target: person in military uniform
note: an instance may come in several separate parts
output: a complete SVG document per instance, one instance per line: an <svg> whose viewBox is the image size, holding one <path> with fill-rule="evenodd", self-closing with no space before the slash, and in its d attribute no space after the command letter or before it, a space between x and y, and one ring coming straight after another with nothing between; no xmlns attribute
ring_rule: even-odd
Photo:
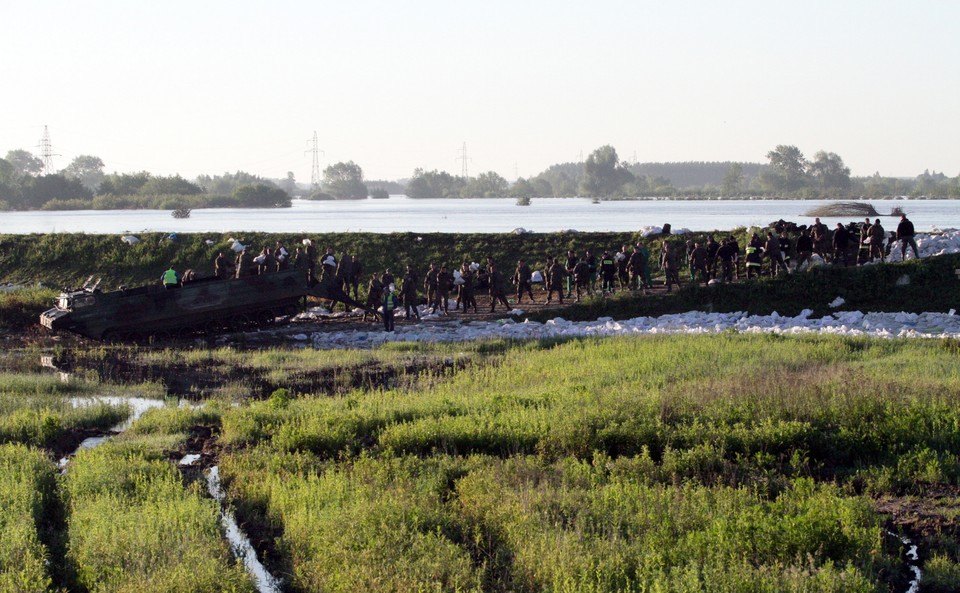
<svg viewBox="0 0 960 593"><path fill-rule="evenodd" d="M830 243L828 237L828 229L826 224L822 223L817 216L814 223L811 227L810 232L811 239L813 243L813 250L825 261L829 261L830 251Z"/></svg>
<svg viewBox="0 0 960 593"><path fill-rule="evenodd" d="M797 257L794 270L799 271L801 267L805 262L809 262L813 253L813 241L810 235L809 229L803 229L796 241L796 249Z"/></svg>
<svg viewBox="0 0 960 593"><path fill-rule="evenodd" d="M588 278L589 294L593 294L595 291L595 284L597 277L598 266L596 256L589 250L585 250L585 258L588 268Z"/></svg>
<svg viewBox="0 0 960 593"><path fill-rule="evenodd" d="M588 296L592 296L592 291L590 285L591 274L589 265L586 260L586 256L583 256L575 266L573 272L576 294L575 302L580 302L582 293L586 292Z"/></svg>
<svg viewBox="0 0 960 593"><path fill-rule="evenodd" d="M915 259L919 259L918 250L918 246L915 240L915 228L912 222L907 218L906 214L901 214L901 220L896 230L896 239L901 243L901 260L906 261L907 246L911 247L913 251Z"/></svg>
<svg viewBox="0 0 960 593"><path fill-rule="evenodd" d="M359 296L359 286L363 272L363 264L357 255L351 255L350 259L351 261L350 275L347 279L348 288L352 288L354 299L357 300Z"/></svg>
<svg viewBox="0 0 960 593"><path fill-rule="evenodd" d="M411 315L420 321L418 306L418 277L412 266L408 265L403 280L401 291L401 297L405 310L405 318L410 319Z"/></svg>
<svg viewBox="0 0 960 593"><path fill-rule="evenodd" d="M653 287L650 269L650 249L641 241L637 241L636 245L640 255L641 269L644 285L644 289L652 289Z"/></svg>
<svg viewBox="0 0 960 593"><path fill-rule="evenodd" d="M308 277L308 283L312 285L316 277L317 249L313 241L309 239L303 239L304 249L304 261Z"/></svg>
<svg viewBox="0 0 960 593"><path fill-rule="evenodd" d="M884 241L886 236L886 233L878 217L875 222L870 228L870 260L878 259L883 263L885 260Z"/></svg>
<svg viewBox="0 0 960 593"><path fill-rule="evenodd" d="M491 298L490 313L495 312L495 307L498 302L502 303L506 307L509 312L512 308L507 300L504 286L505 280L502 273L495 264L490 264L489 269L489 294Z"/></svg>
<svg viewBox="0 0 960 593"><path fill-rule="evenodd" d="M214 261L214 274L217 279L224 280L230 277L229 261L221 250Z"/></svg>
<svg viewBox="0 0 960 593"><path fill-rule="evenodd" d="M464 261L461 267L461 275L462 283L459 287L459 291L457 303L457 308L462 304L465 313L472 305L475 313L478 312L477 302L474 295L475 288L474 285L474 275L468 262Z"/></svg>
<svg viewBox="0 0 960 593"><path fill-rule="evenodd" d="M446 265L441 265L437 278L437 290L436 303L431 313L436 312L436 304L439 304L440 309L444 314L448 314L448 305L450 288L453 281L453 277Z"/></svg>
<svg viewBox="0 0 960 593"><path fill-rule="evenodd" d="M256 270L253 257L245 247L238 255L236 259L236 277L239 278L255 275Z"/></svg>
<svg viewBox="0 0 960 593"><path fill-rule="evenodd" d="M276 261L272 253L272 250L268 247L264 247L258 259L260 260L257 269L257 274L265 274L276 270Z"/></svg>
<svg viewBox="0 0 960 593"><path fill-rule="evenodd" d="M425 275L424 282L424 288L427 295L427 305L431 307L434 312L437 307L438 290L439 282L438 278L439 274L439 270L434 262L431 262Z"/></svg>
<svg viewBox="0 0 960 593"><path fill-rule="evenodd" d="M368 291L365 303L365 310L363 316L363 320L365 321L368 314L367 310L371 310L375 311L380 304L383 296L383 291L384 287L379 278L377 273L375 272L371 274L371 275L368 285Z"/></svg>
<svg viewBox="0 0 960 593"><path fill-rule="evenodd" d="M547 303L551 303L553 293L556 291L560 304L563 304L564 292L564 282L566 275L566 271L563 265L559 262L557 258L549 257L547 261L548 266L546 282L547 284Z"/></svg>
<svg viewBox="0 0 960 593"><path fill-rule="evenodd" d="M514 275L513 282L516 286L517 294L517 304L519 305L522 301L522 297L524 293L528 294L530 299L531 303L535 303L535 299L532 293L532 271L529 265L521 258L517 263L517 267Z"/></svg>
<svg viewBox="0 0 960 593"><path fill-rule="evenodd" d="M386 288L395 283L395 279L393 274L391 273L389 268L386 268L380 278L382 285Z"/></svg>
<svg viewBox="0 0 960 593"><path fill-rule="evenodd" d="M705 285L709 283L710 276L708 268L708 257L706 248L700 245L699 242L694 242L692 251L689 256L689 264L694 283L697 283L696 274L699 273L701 279Z"/></svg>
<svg viewBox="0 0 960 593"><path fill-rule="evenodd" d="M616 262L608 251L604 251L600 259L599 272L601 279L601 289L603 293L610 294L614 292L614 280L617 269Z"/></svg>
<svg viewBox="0 0 960 593"><path fill-rule="evenodd" d="M764 244L764 253L770 262L770 276L777 276L781 271L788 272L780 247L780 242L778 238L774 236L773 232L768 231L766 240Z"/></svg>
<svg viewBox="0 0 960 593"><path fill-rule="evenodd" d="M572 297L574 277L574 270L579 261L573 249L567 251L566 265L565 272L567 293L566 295L567 299Z"/></svg>
<svg viewBox="0 0 960 593"><path fill-rule="evenodd" d="M274 251L274 255L276 263L276 270L281 271L285 270L289 267L290 259L290 255L283 243L284 242L278 240L275 245Z"/></svg>
<svg viewBox="0 0 960 593"><path fill-rule="evenodd" d="M631 290L635 290L642 289L645 295L647 287L644 269L647 264L646 259L643 255L639 242L634 248L629 258L628 264L628 268L630 275L629 285Z"/></svg>
<svg viewBox="0 0 960 593"><path fill-rule="evenodd" d="M321 281L327 280L336 279L336 272L338 268L338 263L334 254L332 247L328 247L320 262L322 267L321 274Z"/></svg>
<svg viewBox="0 0 960 593"><path fill-rule="evenodd" d="M629 273L630 253L628 245L623 244L620 251L615 254L614 258L616 262L617 270L617 275L620 289L624 291L629 289L630 287Z"/></svg>
<svg viewBox="0 0 960 593"><path fill-rule="evenodd" d="M721 266L721 276L724 282L731 282L734 277L734 272L736 264L736 259L738 254L735 244L728 239L723 239L717 251L717 258L720 262Z"/></svg>
<svg viewBox="0 0 960 593"><path fill-rule="evenodd" d="M716 277L716 271L717 251L719 250L720 244L715 239L713 234L709 234L705 247L707 254L707 269L709 277L712 279Z"/></svg>
<svg viewBox="0 0 960 593"><path fill-rule="evenodd" d="M670 241L664 241L661 256L661 267L664 271L665 275L665 284L668 292L672 291L672 284L676 284L678 288L680 287L679 272L679 256L678 249L672 245Z"/></svg>
<svg viewBox="0 0 960 593"><path fill-rule="evenodd" d="M833 263L842 262L845 267L849 266L847 253L850 237L850 233L842 224L838 222L833 234L832 244L833 248Z"/></svg>

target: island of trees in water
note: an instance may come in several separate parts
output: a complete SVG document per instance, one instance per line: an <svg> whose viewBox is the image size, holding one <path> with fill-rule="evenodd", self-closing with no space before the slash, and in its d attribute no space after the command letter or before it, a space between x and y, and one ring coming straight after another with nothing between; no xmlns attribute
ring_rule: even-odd
<svg viewBox="0 0 960 593"><path fill-rule="evenodd" d="M814 199L882 198L896 196L960 198L960 178L928 170L913 178L884 177L877 173L869 177L853 177L839 155L821 150L808 160L797 146L780 145L766 154L767 163L723 162L636 163L621 160L613 146L605 145L593 151L584 161L555 164L535 176L510 182L492 170L472 177L456 176L446 171L415 169L411 178L397 181L365 180L362 168L352 161L334 163L325 168L321 185L305 187L289 171L284 179L269 179L242 171L185 179L178 175L160 176L144 172L106 174L101 158L82 154L59 172L46 171L42 160L25 150L11 150L0 162L0 210L157 209L171 209L175 216L188 216L191 208L231 207L256 208L289 206L293 197L323 200L386 198L395 193L417 199L516 198L521 206L534 197L589 197L600 200L654 197L683 199L752 197Z"/></svg>

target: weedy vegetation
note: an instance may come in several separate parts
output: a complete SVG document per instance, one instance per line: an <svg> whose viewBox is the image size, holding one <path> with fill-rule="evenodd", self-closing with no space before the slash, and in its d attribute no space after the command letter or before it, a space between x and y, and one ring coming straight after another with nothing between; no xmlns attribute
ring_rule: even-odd
<svg viewBox="0 0 960 593"><path fill-rule="evenodd" d="M194 350L129 350L133 364L212 369L228 381L270 374L272 391L256 399L148 411L127 432L75 457L58 483L48 459L18 443L2 451L30 451L50 466L19 486L3 486L3 496L30 501L53 498L65 511L63 575L51 575L67 589L79 591L250 591L251 580L229 555L219 526L217 505L175 461L199 434L209 435L203 451L216 450L228 500L272 572L282 576L287 591L746 591L875 592L906 589L907 571L887 517L877 511L878 501L921 500L931 492L957 492L960 487L960 347L956 341L729 334L710 336L658 336L438 345L400 345L364 352ZM953 538L958 508L940 495L942 530L923 541L929 590L949 590L957 581L960 551ZM411 380L332 390L306 388L300 373L354 373L371 366L409 369ZM28 394L37 401L57 401L89 388L10 372L1 379L2 395ZM17 514L26 534L43 522L33 510ZM41 560L28 579L47 588L50 577ZM4 399L3 418L23 410ZM52 554L37 538L36 557ZM34 443L28 433L8 440Z"/></svg>

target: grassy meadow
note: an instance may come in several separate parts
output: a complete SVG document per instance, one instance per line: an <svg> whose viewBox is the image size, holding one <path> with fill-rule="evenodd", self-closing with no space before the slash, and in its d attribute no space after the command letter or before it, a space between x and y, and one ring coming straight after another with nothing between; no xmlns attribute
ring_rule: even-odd
<svg viewBox="0 0 960 593"><path fill-rule="evenodd" d="M231 386L240 374L271 375L271 394L235 386L236 402L213 388L196 408L163 407L146 412L129 430L93 450L79 452L59 476L44 440L29 432L8 431L1 449L0 591L252 591L253 584L224 542L217 507L196 472L178 469L178 458L202 445L207 465L219 464L229 504L284 591L460 591L867 592L906 591L908 577L901 542L887 531L903 531L881 507L938 504L938 523L908 534L921 545L925 591L954 591L960 579L957 519L960 515L960 346L956 341L730 334L396 346L360 352L200 350L99 347L88 357L170 369L178 375L203 367ZM72 383L19 370L0 375L1 419L42 407L67 427L82 423L54 403L86 391L141 394L154 384ZM302 375L354 374L370 366L404 372L402 380L374 384L320 381L310 390Z"/></svg>

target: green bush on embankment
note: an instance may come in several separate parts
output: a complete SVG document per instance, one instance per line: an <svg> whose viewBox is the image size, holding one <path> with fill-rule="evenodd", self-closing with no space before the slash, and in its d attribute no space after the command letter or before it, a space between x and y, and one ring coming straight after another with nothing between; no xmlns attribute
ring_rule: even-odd
<svg viewBox="0 0 960 593"><path fill-rule="evenodd" d="M25 287L0 293L0 329L17 329L36 324L40 313L52 307L59 292L51 288L35 287Z"/></svg>

